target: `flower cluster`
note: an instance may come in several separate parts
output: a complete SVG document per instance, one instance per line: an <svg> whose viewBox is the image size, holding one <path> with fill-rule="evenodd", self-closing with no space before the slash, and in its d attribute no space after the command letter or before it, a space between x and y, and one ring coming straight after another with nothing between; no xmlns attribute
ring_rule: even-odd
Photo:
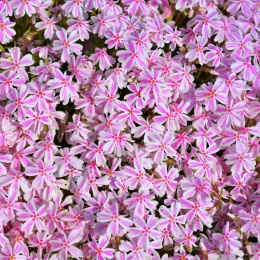
<svg viewBox="0 0 260 260"><path fill-rule="evenodd" d="M260 83L260 0L100 0L0 0L0 229L0 260L107 260L201 260L260 259Z"/></svg>

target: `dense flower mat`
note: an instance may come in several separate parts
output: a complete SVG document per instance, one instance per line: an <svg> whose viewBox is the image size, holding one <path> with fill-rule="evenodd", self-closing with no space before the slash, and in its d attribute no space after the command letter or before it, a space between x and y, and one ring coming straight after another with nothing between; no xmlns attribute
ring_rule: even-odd
<svg viewBox="0 0 260 260"><path fill-rule="evenodd" d="M259 67L260 33L260 0L72 0L0 0L0 169L0 260L70 260L74 259L97 260L175 260L260 259L260 177L259 165L260 111L260 71Z"/></svg>

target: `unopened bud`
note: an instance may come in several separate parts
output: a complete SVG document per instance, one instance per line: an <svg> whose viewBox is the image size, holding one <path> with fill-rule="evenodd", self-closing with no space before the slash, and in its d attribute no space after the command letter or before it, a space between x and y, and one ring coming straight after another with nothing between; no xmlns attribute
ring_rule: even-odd
<svg viewBox="0 0 260 260"><path fill-rule="evenodd" d="M235 214L227 213L228 216L232 219L236 221L237 220L238 220L237 216L233 215Z"/></svg>
<svg viewBox="0 0 260 260"><path fill-rule="evenodd" d="M249 242L246 246L247 251L250 256L252 254L252 250L250 245Z"/></svg>

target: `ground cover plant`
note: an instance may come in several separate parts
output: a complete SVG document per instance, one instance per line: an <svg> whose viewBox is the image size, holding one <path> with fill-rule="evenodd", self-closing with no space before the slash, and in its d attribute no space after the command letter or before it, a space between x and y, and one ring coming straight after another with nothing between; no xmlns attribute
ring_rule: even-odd
<svg viewBox="0 0 260 260"><path fill-rule="evenodd" d="M61 0L0 0L0 230L0 260L104 260L108 259L119 260L207 260L260 259L260 172L259 168L260 108L260 71L259 67L260 33L260 0Z"/></svg>

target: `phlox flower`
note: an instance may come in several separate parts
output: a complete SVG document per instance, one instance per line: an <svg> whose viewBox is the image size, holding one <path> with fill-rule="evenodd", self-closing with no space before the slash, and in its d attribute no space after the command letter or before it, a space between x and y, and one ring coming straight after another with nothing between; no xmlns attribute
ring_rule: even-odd
<svg viewBox="0 0 260 260"><path fill-rule="evenodd" d="M125 5L129 5L128 9L127 10L129 14L133 16L137 13L140 12L144 14L148 14L149 12L149 10L144 0L123 0L123 4Z"/></svg>
<svg viewBox="0 0 260 260"><path fill-rule="evenodd" d="M69 148L63 148L65 149L61 149L60 152L61 156L55 156L54 158L57 164L58 169L59 167L59 172L60 176L63 176L67 167L70 165L74 167L79 170L83 169L82 168L83 161L77 158L72 151L69 150Z"/></svg>
<svg viewBox="0 0 260 260"><path fill-rule="evenodd" d="M197 154L198 160L194 160L190 159L188 162L189 167L192 169L196 170L194 176L204 176L205 173L208 180L215 179L212 173L212 162L209 162L205 160L201 154Z"/></svg>
<svg viewBox="0 0 260 260"><path fill-rule="evenodd" d="M252 80L258 69L257 67L251 64L251 57L248 56L244 58L239 56L240 55L234 54L236 55L233 55L235 62L231 64L231 70L232 68L233 72L238 73L240 72L244 80L248 81Z"/></svg>
<svg viewBox="0 0 260 260"><path fill-rule="evenodd" d="M54 178L53 173L55 173L57 169L57 167L50 164L44 165L43 161L39 160L38 161L36 167L32 167L30 166L26 168L25 174L28 176L36 176L32 183L32 187L35 188L39 188L43 186L43 184L47 184L48 186L52 186L55 181L55 176Z"/></svg>
<svg viewBox="0 0 260 260"><path fill-rule="evenodd" d="M206 53L206 58L211 61L212 60L213 60L213 64L216 68L217 67L219 66L221 61L224 57L224 54L222 53L223 49L219 47L217 47L211 44L209 44L208 47L209 52Z"/></svg>
<svg viewBox="0 0 260 260"><path fill-rule="evenodd" d="M127 252L129 252L130 253L126 256L129 258L133 259L146 260L149 256L149 255L146 251L143 245L143 242L137 237L136 237L132 239L131 242L126 241L122 241L119 247L120 251Z"/></svg>
<svg viewBox="0 0 260 260"><path fill-rule="evenodd" d="M60 89L60 100L64 102L62 103L65 105L69 102L70 98L72 100L74 100L78 98L77 89L78 91L78 86L76 83L72 82L72 76L68 76L66 71L64 75L59 69L56 69L54 72L55 78L47 82L47 85L49 85L49 89L56 89L54 90Z"/></svg>
<svg viewBox="0 0 260 260"><path fill-rule="evenodd" d="M16 243L13 245L13 249L9 243L8 243L4 246L6 247L1 248L0 255L0 259L2 260L13 259L22 260L26 260L27 258L28 257L22 254L21 254L23 250L23 246L22 246L18 243Z"/></svg>
<svg viewBox="0 0 260 260"><path fill-rule="evenodd" d="M162 126L162 125L152 121L149 121L148 118L146 122L141 116L139 121L138 119L138 124L141 126L134 127L132 128L131 133L135 135L134 136L135 138L139 138L144 135L144 141L146 142L150 141L148 139L152 132L156 132L159 134L163 132L164 130L164 126Z"/></svg>
<svg viewBox="0 0 260 260"><path fill-rule="evenodd" d="M108 48L110 49L114 47L115 47L116 50L123 47L124 33L124 32L121 27L114 27L109 30L108 31L106 35L105 35L107 39L105 42L107 45L108 43Z"/></svg>
<svg viewBox="0 0 260 260"><path fill-rule="evenodd" d="M52 247L51 248L52 251L59 251L58 255L63 259L66 260L71 256L77 258L83 257L83 255L82 251L78 248L73 245L77 243L81 240L82 236L77 230L73 230L69 233L68 237L64 232L60 231L60 236L55 239L51 240L50 243Z"/></svg>
<svg viewBox="0 0 260 260"><path fill-rule="evenodd" d="M143 216L146 208L152 211L155 209L158 203L158 202L149 198L149 193L144 191L140 191L142 192L136 193L137 192L132 193L131 198L126 199L125 201L125 205L127 205L129 210L135 209L134 210L134 216Z"/></svg>
<svg viewBox="0 0 260 260"><path fill-rule="evenodd" d="M177 64L174 64L174 70L178 71L174 73L173 72L174 79L179 82L180 82L179 89L180 87L181 92L186 93L189 91L191 85L194 80L194 77L190 74L191 68L190 66L183 65L185 66L183 67L179 64L175 63Z"/></svg>
<svg viewBox="0 0 260 260"><path fill-rule="evenodd" d="M53 16L51 17L43 17L43 21L41 22L36 23L35 26L39 32L39 30L41 30L45 29L44 34L45 38L48 39L46 38L52 39L55 31L59 29L61 29L56 25L55 24L60 20Z"/></svg>
<svg viewBox="0 0 260 260"><path fill-rule="evenodd" d="M160 226L167 227L170 229L171 233L171 235L177 236L181 234L181 232L179 226L181 224L185 224L185 220L186 220L185 216L183 215L178 216L181 209L181 204L178 202L171 204L171 208L168 208L164 206L161 206L159 210L160 214L162 217L162 219L160 219L159 224Z"/></svg>
<svg viewBox="0 0 260 260"><path fill-rule="evenodd" d="M138 216L136 216L133 221L135 225L135 227L131 228L128 234L130 238L138 237L140 245L141 244L146 250L149 246L150 238L155 240L160 238L160 231L156 230L156 228L159 224L159 223L158 219L153 216L149 216L147 220L147 224L145 221L142 217Z"/></svg>
<svg viewBox="0 0 260 260"><path fill-rule="evenodd" d="M120 236L127 231L129 231L132 224L132 221L123 215L119 214L118 203L116 202L111 205L109 204L106 205L105 210L104 210L99 213L98 212L97 220L98 222L107 223L108 225L106 232L109 238L112 234L115 238L118 234Z"/></svg>
<svg viewBox="0 0 260 260"><path fill-rule="evenodd" d="M143 30L139 33L138 34L135 30L132 35L129 35L125 34L125 38L124 41L127 42L132 41L136 47L139 54L143 55L144 53L149 51L153 45L150 43L149 34Z"/></svg>
<svg viewBox="0 0 260 260"><path fill-rule="evenodd" d="M197 44L191 43L188 51L185 56L191 62L197 59L198 58L200 65L203 65L206 61L206 57L204 53L205 50L207 50L207 47L203 47L205 46L207 42L207 38L202 36L198 36L197 39Z"/></svg>
<svg viewBox="0 0 260 260"><path fill-rule="evenodd" d="M112 114L119 103L119 99L118 101L119 96L117 93L117 89L118 89L114 81L112 80L110 80L107 85L108 85L108 89L104 87L105 88L100 88L99 91L98 95L95 96L94 100L95 104L100 105L102 104L104 113L107 114L109 113Z"/></svg>
<svg viewBox="0 0 260 260"><path fill-rule="evenodd" d="M217 110L217 101L222 102L220 103L226 104L227 100L226 93L223 93L223 86L219 82L215 82L214 86L210 81L208 84L209 85L203 84L196 92L197 100L206 102L206 106L205 107L206 111L210 110L214 112L215 111Z"/></svg>
<svg viewBox="0 0 260 260"><path fill-rule="evenodd" d="M252 39L250 35L245 35L244 39L241 31L237 31L239 32L234 32L233 39L234 37L234 41L230 41L226 42L226 48L229 50L233 50L233 54L238 54L236 55L241 56L250 55L253 51L253 47L252 49L251 41Z"/></svg>
<svg viewBox="0 0 260 260"><path fill-rule="evenodd" d="M12 3L12 4L15 8L16 9L15 14L22 17L26 14L25 13L30 17L34 14L36 13L36 9L41 3L41 1L39 0L26 0L28 1L20 0L13 0Z"/></svg>
<svg viewBox="0 0 260 260"><path fill-rule="evenodd" d="M140 81L139 86L143 87L143 89L140 94L144 96L142 97L146 97L146 101L148 98L151 94L155 96L156 102L159 102L161 95L162 97L163 92L163 88L166 86L162 76L162 72L154 69L151 69L151 71L149 70L144 70L141 74L139 78Z"/></svg>
<svg viewBox="0 0 260 260"><path fill-rule="evenodd" d="M108 13L113 13L114 15L118 15L122 13L122 8L117 4L118 2L118 0L114 1L116 0L107 0L105 4L102 7L102 11Z"/></svg>
<svg viewBox="0 0 260 260"><path fill-rule="evenodd" d="M199 33L201 31L203 37L205 37L210 38L212 35L212 29L216 29L217 30L221 28L222 24L218 17L218 12L214 10L212 10L208 12L207 15L197 15L195 18L195 22L197 23L193 30L195 33Z"/></svg>
<svg viewBox="0 0 260 260"><path fill-rule="evenodd" d="M13 13L13 11L11 7L11 3L4 0L1 0L0 3L0 12L3 13L7 16L11 16Z"/></svg>
<svg viewBox="0 0 260 260"><path fill-rule="evenodd" d="M16 33L14 29L13 29L9 27L13 27L15 24L14 22L10 22L9 18L5 17L5 15L3 14L1 15L0 13L0 23L1 27L0 34L0 42L3 44L10 42L12 40L12 36L16 35Z"/></svg>
<svg viewBox="0 0 260 260"><path fill-rule="evenodd" d="M171 42L170 47L173 52L176 48L176 45L180 47L184 46L182 44L182 38L180 37L181 33L181 32L177 30L177 28L176 26L174 32L173 29L169 26L168 26L164 29L166 30L168 34L165 35L165 40L166 42L170 42L170 44Z"/></svg>
<svg viewBox="0 0 260 260"><path fill-rule="evenodd" d="M28 75L26 71L25 70L25 66L31 66L34 62L32 58L32 55L28 54L21 58L21 52L20 48L16 47L9 49L10 56L11 60L10 59L0 58L0 68L3 69L11 70L17 73L21 78L21 79L25 79L28 80Z"/></svg>
<svg viewBox="0 0 260 260"><path fill-rule="evenodd" d="M171 147L171 144L174 139L174 136L169 132L167 132L162 138L162 136L155 132L153 132L150 137L151 137L151 141L148 141L146 145L146 150L149 152L155 152L154 158L154 162L159 163L160 163L164 160L165 156L166 155L170 157L172 157L176 155L176 151Z"/></svg>
<svg viewBox="0 0 260 260"><path fill-rule="evenodd" d="M125 149L126 149L131 152L133 151L133 147L131 143L132 141L129 134L122 133L119 131L115 130L111 133L108 133L103 131L99 134L100 136L100 140L106 142L103 149L104 149L105 152L109 154L114 153L119 157L122 155L125 155Z"/></svg>
<svg viewBox="0 0 260 260"><path fill-rule="evenodd" d="M69 61L69 55L72 53L76 53L74 54L80 55L83 48L83 46L79 44L75 43L75 42L79 40L80 37L76 31L73 31L68 37L67 32L63 27L61 31L57 31L56 34L59 40L54 40L53 45L53 50L62 50L61 59L62 63L63 62Z"/></svg>
<svg viewBox="0 0 260 260"><path fill-rule="evenodd" d="M224 158L228 160L225 162L229 165L232 165L231 170L232 172L237 173L242 173L243 169L244 170L247 172L252 172L250 171L254 169L256 163L254 158L252 158L252 154L248 152L249 150L249 148L244 146L243 144L235 146L233 146L230 148L228 153L226 154Z"/></svg>
<svg viewBox="0 0 260 260"><path fill-rule="evenodd" d="M177 185L177 181L175 180L179 175L178 171L173 166L171 169L167 170L167 165L164 163L162 163L156 167L156 173L158 177L154 180L154 184L158 187L161 193L160 196L164 196L165 194L170 195L175 193Z"/></svg>
<svg viewBox="0 0 260 260"><path fill-rule="evenodd" d="M114 255L115 249L109 248L107 248L107 247L109 243L109 239L106 234L102 236L100 236L98 241L97 242L94 238L93 241L88 243L88 245L90 248L92 255L97 259L101 260L112 259Z"/></svg>
<svg viewBox="0 0 260 260"><path fill-rule="evenodd" d="M99 66L102 71L106 69L108 69L116 62L114 58L106 53L106 48L101 48L103 49L97 48L95 48L95 54L91 54L90 59L91 60L93 60L93 63L94 65L98 63L99 61Z"/></svg>
<svg viewBox="0 0 260 260"><path fill-rule="evenodd" d="M41 258L43 250L47 247L47 243L50 241L51 237L51 235L48 235L48 232L38 232L35 237L32 238L29 243L31 247L35 247L39 249L38 250L37 252Z"/></svg>
<svg viewBox="0 0 260 260"><path fill-rule="evenodd" d="M69 13L71 12L73 16L73 17L77 18L75 17L81 17L83 15L84 1L80 0L75 1L73 0L66 0L62 7L62 8L65 12Z"/></svg>
<svg viewBox="0 0 260 260"><path fill-rule="evenodd" d="M94 34L98 33L98 36L102 38L103 38L106 33L107 33L109 28L113 28L114 26L113 22L112 22L115 16L110 13L109 13L101 12L103 13L96 15L98 16L92 16L91 19L93 23L93 32ZM100 0L96 0L97 2L101 2ZM93 2L93 0L90 0L90 2Z"/></svg>
<svg viewBox="0 0 260 260"><path fill-rule="evenodd" d="M76 19L68 19L67 22L69 26L68 30L68 33L72 33L73 31L77 31L77 32L80 36L80 40L82 41L90 39L89 38L89 32L92 32L92 26L88 23L90 22L86 20L79 16L77 16Z"/></svg>
<svg viewBox="0 0 260 260"><path fill-rule="evenodd" d="M252 231L253 227L259 228L260 226L260 215L259 210L254 206L256 205L252 205L250 213L243 210L240 210L239 213L239 218L245 221L245 224L242 225L241 230L243 232L249 235Z"/></svg>
<svg viewBox="0 0 260 260"><path fill-rule="evenodd" d="M219 248L221 251L225 251L230 248L234 251L238 250L241 246L242 245L240 241L238 241L238 239L240 236L240 234L234 229L230 230L229 225L229 221L228 221L225 226L223 230L223 234L217 233L213 233L213 239L216 239L219 243Z"/></svg>
<svg viewBox="0 0 260 260"><path fill-rule="evenodd" d="M148 177L143 167L143 162L140 158L136 158L138 159L134 160L134 168L127 166L122 169L123 173L127 176L126 182L125 182L128 187L129 185L129 189L132 190L136 189L138 184L139 187L140 185L140 191L143 190L148 190L150 185L150 183L148 179Z"/></svg>
<svg viewBox="0 0 260 260"><path fill-rule="evenodd" d="M135 65L139 68L142 69L146 67L147 67L147 63L146 58L147 55L145 51L143 54L141 54L139 53L137 47L132 40L129 43L125 45L125 49L127 50L121 50L117 51L116 55L119 57L119 62L121 62L123 67L127 69L127 71L130 71Z"/></svg>
<svg viewBox="0 0 260 260"><path fill-rule="evenodd" d="M180 237L177 237L173 239L179 244L183 244L190 248L193 246L195 246L195 243L197 239L195 235L193 235L193 232L189 225L186 222L185 229L184 227L180 225L180 229L181 233Z"/></svg>
<svg viewBox="0 0 260 260"><path fill-rule="evenodd" d="M40 207L39 207L32 201L28 201L27 203L23 203L23 206L25 210L26 211L22 210L17 212L18 218L18 220L24 221L26 222L22 224L21 230L26 232L28 234L32 233L34 229L35 226L37 230L40 231L45 229L45 225L43 219L43 218L47 213L45 209L45 205L43 205Z"/></svg>
<svg viewBox="0 0 260 260"><path fill-rule="evenodd" d="M187 200L181 199L180 198L180 202L181 204L183 209L187 209L186 217L185 215L189 225L195 218L199 218L201 222L205 225L210 228L213 221L212 219L206 210L207 209L211 209L213 205L211 202L204 203L199 204L199 203Z"/></svg>

